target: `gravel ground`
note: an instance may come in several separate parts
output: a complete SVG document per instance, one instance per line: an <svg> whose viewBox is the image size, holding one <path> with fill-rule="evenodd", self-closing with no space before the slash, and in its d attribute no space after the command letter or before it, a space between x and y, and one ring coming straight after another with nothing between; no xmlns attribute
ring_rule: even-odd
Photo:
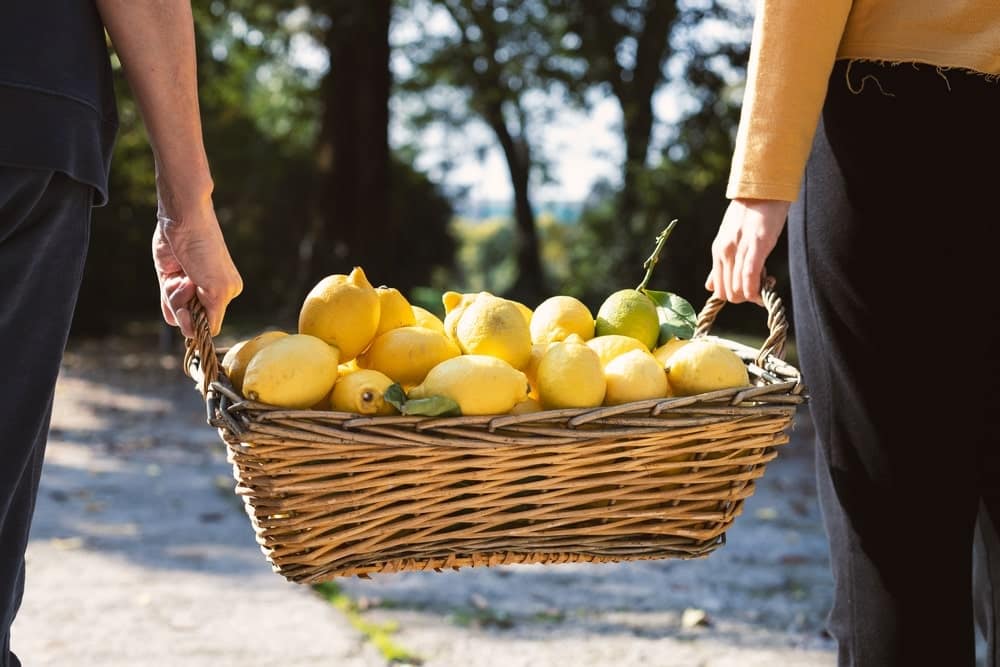
<svg viewBox="0 0 1000 667"><path fill-rule="evenodd" d="M595 565L519 566L437 573L409 573L337 580L349 608L345 613L309 588L291 584L271 572L255 544L250 526L234 495L221 440L203 421L203 402L179 367L179 357L132 352L126 341L71 346L59 382L51 438L28 558L28 581L24 604L13 630L13 646L26 665L119 666L335 665L376 667L389 663L384 651L396 647L429 667L606 666L708 667L781 665L814 667L834 665L834 645L822 629L832 590L825 541L813 490L811 428L803 413L793 426L793 442L784 447L728 535L728 543L707 558ZM384 636L391 646L375 647Z"/></svg>

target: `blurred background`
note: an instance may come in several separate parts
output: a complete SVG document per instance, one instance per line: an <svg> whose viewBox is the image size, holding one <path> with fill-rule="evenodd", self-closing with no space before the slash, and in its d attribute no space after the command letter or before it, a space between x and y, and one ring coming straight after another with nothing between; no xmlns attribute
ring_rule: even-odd
<svg viewBox="0 0 1000 667"><path fill-rule="evenodd" d="M303 298L318 279L362 265L373 284L397 287L413 302L442 315L441 292L487 290L534 306L552 294L574 294L595 311L609 293L639 284L657 236L673 218L679 220L648 286L682 295L698 310L705 303L711 244L727 204L725 189L744 84L752 19L752 0L194 0L204 136L213 171L217 214L246 287L229 309L220 339L223 346L271 326L294 330ZM824 629L832 585L812 471L812 428L804 409L721 550L704 560L477 568L453 572L411 572L304 587L272 574L243 511L219 434L205 423L205 401L183 372L179 334L162 323L150 252L156 200L151 150L120 65L114 60L121 121L108 206L94 210L91 247L71 341L61 370L28 559L27 591L13 631L13 649L27 665L159 666L297 665L472 667L652 665L668 667L830 667L834 646ZM724 308L712 332L758 344L767 333L764 310L746 304ZM790 308L783 238L767 266Z"/></svg>
<svg viewBox="0 0 1000 667"><path fill-rule="evenodd" d="M745 74L752 17L750 0L194 0L205 141L213 170L218 215L246 288L229 310L224 332L268 325L293 327L303 297L319 278L361 265L375 285L397 286L412 302L442 314L441 292L486 290L535 305L551 294L576 295L595 310L610 292L638 284L657 235L674 217L680 220L649 286L682 294L698 309L705 302L711 243L726 205L724 194ZM113 164L110 205L95 210L92 243L74 328L76 338L157 330L160 310L148 249L156 205L151 151L119 63L114 60L122 126ZM726 309L715 326L757 337L766 334L763 313L751 305ZM782 242L769 265L789 306Z"/></svg>

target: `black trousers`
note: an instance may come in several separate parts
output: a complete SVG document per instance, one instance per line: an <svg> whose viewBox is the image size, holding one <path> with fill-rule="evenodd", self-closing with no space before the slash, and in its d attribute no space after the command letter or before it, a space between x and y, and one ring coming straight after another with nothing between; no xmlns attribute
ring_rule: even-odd
<svg viewBox="0 0 1000 667"><path fill-rule="evenodd" d="M81 281L89 235L92 189L57 172L0 166L0 349L3 353L0 401L0 667L19 666L17 658L10 651L10 626L22 599L25 570L24 556L39 483L55 385Z"/></svg>
<svg viewBox="0 0 1000 667"><path fill-rule="evenodd" d="M799 200L792 206L788 225L795 335L817 435L818 486L836 583L829 629L838 642L839 664L871 667L916 666L964 667L974 665L974 617L979 619L989 639L988 665L997 666L997 612L1000 577L997 531L1000 521L1000 306L996 287L1000 273L1000 84L978 75L924 65L883 65L839 62L834 69Z"/></svg>

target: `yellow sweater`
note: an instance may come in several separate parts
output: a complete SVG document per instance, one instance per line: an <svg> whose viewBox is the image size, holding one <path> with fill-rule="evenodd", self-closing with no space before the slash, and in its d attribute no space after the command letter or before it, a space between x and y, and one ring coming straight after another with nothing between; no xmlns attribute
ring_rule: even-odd
<svg viewBox="0 0 1000 667"><path fill-rule="evenodd" d="M924 63L944 67L962 68L990 74L1000 74L1000 0L772 0L758 0L752 38L747 82L727 193L728 197L795 201L823 103L830 73L836 59L863 59Z"/></svg>

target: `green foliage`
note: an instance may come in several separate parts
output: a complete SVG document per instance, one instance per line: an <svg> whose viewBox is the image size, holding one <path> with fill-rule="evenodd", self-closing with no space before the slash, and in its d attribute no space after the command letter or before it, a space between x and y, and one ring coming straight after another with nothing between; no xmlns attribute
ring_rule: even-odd
<svg viewBox="0 0 1000 667"><path fill-rule="evenodd" d="M505 292L513 282L516 266L513 258L515 238L513 220L502 218L496 218L478 222L461 219L454 219L451 224L452 233L459 241L456 258L456 271L450 278L451 289L466 292L486 291L497 294Z"/></svg>
<svg viewBox="0 0 1000 667"><path fill-rule="evenodd" d="M396 42L393 48L408 64L394 92L411 128L424 132L435 122L457 132L475 121L490 126L515 172L531 173L533 184L546 177L547 159L539 147L539 137L569 104L584 107L588 91L615 95L623 107L622 140L627 149L621 186L596 183L578 223L564 223L543 215L533 220L546 291L574 295L596 308L611 291L636 284L642 276L641 259L652 238L672 217L682 220L649 287L678 294L698 306L708 296L702 285L710 267L710 244L726 206L725 188L736 125L746 41L697 38L698 26L709 19L739 23L746 19L719 0L397 0L394 15L421 16L422 8L435 7L451 16L451 28ZM327 198L330 155L323 137L331 81L337 71L304 67L293 58L294 45L305 43L321 54L352 28L349 9L359 0L194 0L204 134L216 184L214 198L219 219L245 283L245 292L230 307L230 320L267 320L297 309L303 285L304 242L336 216ZM419 155L407 147L388 161L388 189L377 202L388 206L388 225L340 253L341 237L332 234L315 249L327 274L349 270L361 253L377 248L383 260L374 281L399 287L414 303L442 315L440 296L444 290L508 292L524 274L524 206L516 215L523 220L454 221L449 193L412 166ZM149 242L155 215L155 187L151 153L136 107L119 68L115 76L122 124L112 169L110 204L94 211L93 238L74 331L108 334L127 320L159 318L157 288L149 257ZM685 88L691 111L672 128L661 153L640 161L649 140L641 111L668 76ZM784 282L780 246L767 268ZM363 215L352 215L349 224L365 226ZM483 147L471 139L463 145L472 152ZM526 178L520 186L530 208Z"/></svg>
<svg viewBox="0 0 1000 667"><path fill-rule="evenodd" d="M364 618L360 606L333 581L313 585L313 590L335 607L345 614L352 627L377 649L385 660L394 665L423 665L423 659L414 653L399 645L392 637L400 629L396 622L382 623L374 623Z"/></svg>
<svg viewBox="0 0 1000 667"><path fill-rule="evenodd" d="M226 321L266 322L284 318L297 309L303 294L298 284L301 246L314 216L319 167L320 74L296 64L290 55L293 38L315 40L322 33L325 16L294 1L198 0L194 4L203 132L215 182L214 203L227 243L244 280L244 293L230 306ZM155 221L156 199L152 154L138 111L120 67L115 68L115 82L121 126L111 171L109 205L93 211L92 241L74 326L74 334L101 335L120 330L130 319L154 320L160 317L158 290L150 259L150 239ZM396 273L378 278L402 289L435 283L451 265L455 245L446 228L453 208L438 186L411 166L413 156L389 161L389 192L384 193L393 227L391 242L372 238L372 245L383 244Z"/></svg>
<svg viewBox="0 0 1000 667"><path fill-rule="evenodd" d="M562 288L567 291L576 290L587 303L598 299L605 285L620 283L625 276L641 276L640 262L646 245L672 217L680 220L649 286L676 293L698 307L709 297L703 285L711 268L711 245L728 202L725 193L738 118L741 88L749 43L731 35L710 39L698 35L698 26L712 19L745 29L748 17L735 6L711 0L699 3L684 3L673 23L671 46L679 75L674 79L684 84L684 92L690 99L690 110L669 131L668 141L651 166L632 167L631 196L605 183L596 184L582 212L579 234L570 256L569 275ZM619 13L621 25L615 29L624 34L641 28L640 11L649 11L644 2L627 12ZM742 326L740 319L759 315L742 309L727 309L721 319L736 327ZM768 268L780 276L782 252L778 248ZM616 2L576 3L592 13ZM634 197L634 214L628 214L627 197ZM605 70L623 67L605 64Z"/></svg>
<svg viewBox="0 0 1000 667"><path fill-rule="evenodd" d="M409 114L409 122L419 131L437 123L452 130L478 122L490 129L508 164L514 196L514 242L511 253L517 259L513 279L504 292L520 297L536 297L545 290L545 277L538 251L531 187L535 178L547 179L548 165L540 150L538 136L540 128L553 121L566 99L577 97L580 64L571 57L562 40L567 27L561 16L540 0L437 0L408 3L415 15L441 9L452 21L448 30L423 29L419 37L397 46L411 62L412 70L399 85L400 93L418 108ZM464 144L467 149L482 152L485 146Z"/></svg>
<svg viewBox="0 0 1000 667"><path fill-rule="evenodd" d="M393 156L390 163L389 180L390 184L389 203L390 227L394 230L393 238L386 244L386 252L391 252L391 263L395 268L391 284L405 293L419 286L443 287L443 276L453 268L457 244L449 226L454 214L452 204L439 185L399 156Z"/></svg>
<svg viewBox="0 0 1000 667"><path fill-rule="evenodd" d="M398 384L392 384L384 393L384 399L399 411L403 415L438 416L461 416L460 405L452 399L444 396L432 396L424 398L412 399L407 397L402 387Z"/></svg>

